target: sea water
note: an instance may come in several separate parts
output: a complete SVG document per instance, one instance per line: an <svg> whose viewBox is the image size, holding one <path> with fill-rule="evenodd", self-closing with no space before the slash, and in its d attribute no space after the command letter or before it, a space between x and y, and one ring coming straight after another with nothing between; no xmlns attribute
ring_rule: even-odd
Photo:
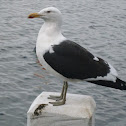
<svg viewBox="0 0 126 126"><path fill-rule="evenodd" d="M43 22L41 19L28 19L27 17L30 13L37 12L46 7L50 6L54 6L61 10L63 17L63 22L62 31L64 35L69 39L74 41L87 49L97 56L101 57L110 63L115 67L118 72L120 78L126 81L126 1L124 0L80 0L58 0L13 0L1 0L0 3L0 126L26 126L27 118L27 111L35 98L37 96L43 91L53 91L60 92L63 84L62 81L56 78L46 71L42 69L37 62L36 56L34 50L35 45L38 32ZM104 87L84 82L80 82L76 83L69 83L69 87L68 92L71 93L86 95L91 95L95 100L97 105L96 114L96 126L126 126L126 92L106 87Z"/></svg>

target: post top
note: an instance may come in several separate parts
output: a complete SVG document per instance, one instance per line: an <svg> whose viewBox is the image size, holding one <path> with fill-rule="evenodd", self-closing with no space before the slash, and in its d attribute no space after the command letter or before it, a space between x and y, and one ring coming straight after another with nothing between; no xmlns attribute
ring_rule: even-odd
<svg viewBox="0 0 126 126"><path fill-rule="evenodd" d="M67 93L67 97L66 104L64 105L58 106L54 106L51 104L48 103L50 102L54 102L54 100L50 99L48 99L49 95L60 95L60 93L50 92L42 92L34 101L30 107L27 113L32 116L38 116L40 114L45 112L46 113L51 113L55 114L66 115L71 117L84 118L91 118L95 110L96 106L96 104L94 100L91 96L76 94L71 94Z"/></svg>

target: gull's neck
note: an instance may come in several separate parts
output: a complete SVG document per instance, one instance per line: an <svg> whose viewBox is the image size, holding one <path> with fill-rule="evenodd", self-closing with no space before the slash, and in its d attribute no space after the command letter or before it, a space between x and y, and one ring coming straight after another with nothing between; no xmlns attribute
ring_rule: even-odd
<svg viewBox="0 0 126 126"><path fill-rule="evenodd" d="M58 44L67 39L62 35L61 30L61 23L59 22L60 23L54 22L47 22L46 20L42 26L39 32L36 45L36 51L37 55L44 53L43 54L47 51L45 50L47 50L53 45Z"/></svg>
<svg viewBox="0 0 126 126"><path fill-rule="evenodd" d="M59 42L60 42L66 38L62 35L61 30L61 23L59 22L50 22L46 21L46 23L45 21L41 28L38 35L37 43L45 44L42 46L46 45L59 44Z"/></svg>
<svg viewBox="0 0 126 126"><path fill-rule="evenodd" d="M59 22L57 21L58 22L54 21L56 22L52 21L45 21L40 30L39 34L43 35L41 34L48 36L49 37L53 37L59 35L57 34L61 34L61 24L59 20Z"/></svg>

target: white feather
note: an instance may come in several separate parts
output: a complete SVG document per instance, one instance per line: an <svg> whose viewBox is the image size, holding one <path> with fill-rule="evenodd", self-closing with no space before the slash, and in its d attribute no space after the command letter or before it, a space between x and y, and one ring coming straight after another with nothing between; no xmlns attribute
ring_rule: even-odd
<svg viewBox="0 0 126 126"><path fill-rule="evenodd" d="M96 57L92 58L96 61L98 61L100 60Z"/></svg>

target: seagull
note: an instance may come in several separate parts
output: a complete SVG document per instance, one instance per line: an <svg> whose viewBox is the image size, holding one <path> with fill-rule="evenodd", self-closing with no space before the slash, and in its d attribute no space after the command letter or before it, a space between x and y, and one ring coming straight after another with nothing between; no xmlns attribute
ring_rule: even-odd
<svg viewBox="0 0 126 126"><path fill-rule="evenodd" d="M117 72L113 66L101 58L95 56L83 47L76 43L64 37L61 31L62 21L62 15L60 11L57 8L53 7L47 7L49 8L42 9L40 12L36 13L32 13L27 17L30 18L39 18L44 20L44 22L38 34L38 36L36 44L36 53L39 61L47 71L48 71L55 76L62 79L64 83L63 86L62 91L60 96L55 96L51 95L50 94L49 99L57 100L54 102L49 102L54 105L52 106L57 106L65 104L66 100L66 96L68 87L68 82L70 81L74 82L79 81L84 81L92 83L99 85L113 88L122 90L126 90L126 82L118 78L118 76Z"/></svg>

